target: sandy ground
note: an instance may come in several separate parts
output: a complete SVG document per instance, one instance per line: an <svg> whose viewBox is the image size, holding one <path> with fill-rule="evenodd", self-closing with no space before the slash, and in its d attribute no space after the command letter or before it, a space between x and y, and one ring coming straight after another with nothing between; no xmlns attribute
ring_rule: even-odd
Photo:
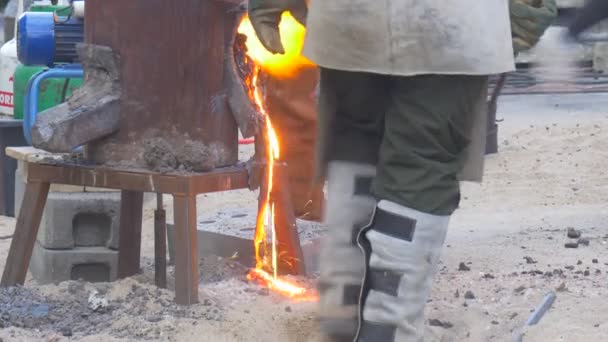
<svg viewBox="0 0 608 342"><path fill-rule="evenodd" d="M548 96L505 97L500 104L500 114L504 119L500 129L501 153L488 158L484 184L464 184L462 207L453 218L441 266L427 311L427 318L441 321L443 326L429 326L427 341L510 341L548 291L555 291L558 299L539 324L527 331L523 341L608 341L608 303L605 299L608 269L607 241L608 157L608 96L602 95ZM25 289L0 290L0 336L3 341L123 341L146 340L177 341L315 341L317 337L314 316L315 304L291 302L243 280L244 269L234 261L209 258L202 261L201 303L190 308L172 305L172 290L158 290L152 285L153 225L152 204L148 204L144 216L143 275L110 284L89 284L73 282L37 287L34 280L28 279ZM255 208L255 193L233 192L201 196L199 206L201 216L236 207ZM590 244L573 249L564 248L568 227L579 229ZM15 220L5 218L0 221L0 237L11 235ZM0 266L2 268L11 239L0 239ZM243 222L244 229L253 227L253 216L250 223ZM301 280L305 286L313 286L313 280ZM167 197L167 208L171 216L171 202ZM462 262L469 270L458 270Z"/></svg>

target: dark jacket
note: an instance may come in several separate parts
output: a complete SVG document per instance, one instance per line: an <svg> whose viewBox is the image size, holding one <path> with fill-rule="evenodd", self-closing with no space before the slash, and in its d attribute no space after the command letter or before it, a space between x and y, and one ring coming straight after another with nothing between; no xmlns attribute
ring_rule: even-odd
<svg viewBox="0 0 608 342"><path fill-rule="evenodd" d="M586 6L581 9L575 18L570 24L568 28L570 33L574 37L578 37L581 33L604 19L608 18L608 0L591 0Z"/></svg>

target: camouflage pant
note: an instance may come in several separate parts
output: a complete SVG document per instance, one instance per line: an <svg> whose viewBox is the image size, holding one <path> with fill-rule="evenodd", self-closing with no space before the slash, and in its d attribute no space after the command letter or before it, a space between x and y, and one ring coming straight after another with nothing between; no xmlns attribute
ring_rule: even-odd
<svg viewBox="0 0 608 342"><path fill-rule="evenodd" d="M471 140L471 133L474 119L481 103L485 104L488 76L450 75L427 75L403 77L341 71L322 68L319 101L319 164L322 168L330 161L346 161L377 165L377 175L373 184L373 193L379 199L385 199L427 213L437 215L449 215L458 207L460 198L458 175L464 166L466 150Z"/></svg>

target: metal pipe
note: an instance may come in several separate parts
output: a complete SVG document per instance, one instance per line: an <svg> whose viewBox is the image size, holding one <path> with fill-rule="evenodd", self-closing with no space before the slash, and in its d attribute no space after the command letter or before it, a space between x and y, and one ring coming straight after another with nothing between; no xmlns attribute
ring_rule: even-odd
<svg viewBox="0 0 608 342"><path fill-rule="evenodd" d="M84 72L81 66L77 65L68 66L46 69L41 71L33 76L28 82L24 98L24 112L23 125L24 135L29 145L32 145L31 136L30 132L36 120L38 112L39 91L42 82L47 79L52 78L83 78Z"/></svg>
<svg viewBox="0 0 608 342"><path fill-rule="evenodd" d="M524 327L517 331L516 332L513 339L514 342L523 342L524 333L526 328L537 324L551 307L556 299L556 294L552 291L547 293L543 300L536 308L525 323Z"/></svg>

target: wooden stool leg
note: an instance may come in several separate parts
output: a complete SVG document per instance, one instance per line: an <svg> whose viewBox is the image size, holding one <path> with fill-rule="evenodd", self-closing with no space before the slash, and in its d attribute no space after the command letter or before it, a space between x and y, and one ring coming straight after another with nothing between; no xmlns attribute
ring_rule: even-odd
<svg viewBox="0 0 608 342"><path fill-rule="evenodd" d="M121 193L121 209L120 216L119 239L118 278L124 278L129 277L139 273L140 269L141 239L142 224L143 204L143 193L141 192L123 190Z"/></svg>
<svg viewBox="0 0 608 342"><path fill-rule="evenodd" d="M175 234L175 289L176 295L175 299L176 303L183 305L190 305L198 302L198 263L197 240L196 203L196 198L194 194L188 195L174 195L174 212Z"/></svg>
<svg viewBox="0 0 608 342"><path fill-rule="evenodd" d="M22 204L16 224L14 235L11 244L0 286L11 286L24 283L32 254L34 245L37 238L38 230L49 190L50 184L46 182L31 182L26 184L26 188Z"/></svg>
<svg viewBox="0 0 608 342"><path fill-rule="evenodd" d="M166 227L166 213L163 207L162 194L157 194L157 208L154 214L155 221L154 222L154 226L155 234L154 232L155 262L155 285L161 288L166 288L166 269L167 265L166 254L166 243L167 238Z"/></svg>

